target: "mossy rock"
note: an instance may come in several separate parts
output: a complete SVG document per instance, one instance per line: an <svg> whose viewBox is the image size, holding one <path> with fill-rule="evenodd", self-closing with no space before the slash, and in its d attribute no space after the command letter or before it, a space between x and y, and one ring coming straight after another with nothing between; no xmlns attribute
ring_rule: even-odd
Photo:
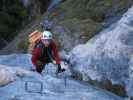
<svg viewBox="0 0 133 100"><path fill-rule="evenodd" d="M96 0L75 0L77 1L71 0L66 0L66 1L58 6L53 12L59 14L64 12L64 16L63 18L64 20L67 19L75 18L84 19L90 18L95 21L100 22L102 22L106 16L107 15L115 13L115 14L119 13L124 9L130 7L128 6L133 4L133 1L129 0L98 0L100 1Z"/></svg>
<svg viewBox="0 0 133 100"><path fill-rule="evenodd" d="M88 83L95 86L109 91L113 93L122 97L126 97L127 95L126 91L124 87L125 86L123 86L119 84L114 84L114 86L110 80L104 80L100 82L96 80L90 80L86 82Z"/></svg>
<svg viewBox="0 0 133 100"><path fill-rule="evenodd" d="M102 28L101 23L97 23L92 20L88 18L88 19L81 20L76 18L71 19L65 20L60 22L61 25L65 27L70 31L66 32L68 33L68 35L72 36L75 34L72 34L76 32L81 33L79 34L81 39L84 38L85 42L86 41L95 35L95 33L101 29Z"/></svg>
<svg viewBox="0 0 133 100"><path fill-rule="evenodd" d="M82 81L83 79L83 75L79 72L72 69L71 70L72 73L71 78L72 78L76 80L78 80Z"/></svg>

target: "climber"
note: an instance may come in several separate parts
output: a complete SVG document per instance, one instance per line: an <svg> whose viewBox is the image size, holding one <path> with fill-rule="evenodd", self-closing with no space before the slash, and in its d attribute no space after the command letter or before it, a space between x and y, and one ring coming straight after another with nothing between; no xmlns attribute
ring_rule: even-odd
<svg viewBox="0 0 133 100"><path fill-rule="evenodd" d="M62 69L60 64L60 60L56 46L56 45L52 37L52 33L51 32L46 30L47 31L42 32L41 34L41 38L36 44L34 48L32 53L32 57L31 59L34 69L35 70L39 73L41 74L42 71L46 64L50 63L57 64L58 66L57 73L59 73L65 71L65 69Z"/></svg>

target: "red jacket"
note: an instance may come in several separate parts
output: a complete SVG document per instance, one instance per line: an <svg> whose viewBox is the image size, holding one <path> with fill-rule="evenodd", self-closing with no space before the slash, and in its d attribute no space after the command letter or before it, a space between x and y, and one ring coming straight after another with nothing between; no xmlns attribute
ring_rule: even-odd
<svg viewBox="0 0 133 100"><path fill-rule="evenodd" d="M40 44L43 45L41 41L40 43L36 45L39 45L35 47L32 53L32 57L31 60L33 65L35 65L36 61L39 60L43 63L45 63L44 59L40 59L41 53L41 46L39 46ZM52 40L49 46L50 46L52 58L56 61L56 64L60 64L60 60L56 46L55 42Z"/></svg>

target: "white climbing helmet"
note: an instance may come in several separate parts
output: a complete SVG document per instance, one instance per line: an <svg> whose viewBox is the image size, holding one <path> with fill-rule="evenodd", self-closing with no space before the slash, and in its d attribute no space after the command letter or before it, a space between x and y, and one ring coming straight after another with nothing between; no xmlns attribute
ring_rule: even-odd
<svg viewBox="0 0 133 100"><path fill-rule="evenodd" d="M41 39L52 39L52 33L48 31L44 31L42 34Z"/></svg>

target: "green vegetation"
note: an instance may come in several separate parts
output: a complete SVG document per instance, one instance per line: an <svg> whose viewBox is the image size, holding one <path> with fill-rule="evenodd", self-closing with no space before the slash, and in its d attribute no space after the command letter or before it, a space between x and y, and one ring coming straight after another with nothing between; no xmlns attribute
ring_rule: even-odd
<svg viewBox="0 0 133 100"><path fill-rule="evenodd" d="M98 23L88 18L88 19L81 20L76 18L74 18L70 19L64 20L60 22L61 25L68 28L70 32L68 32L70 36L71 36L75 35L70 33L77 32L79 32L80 38L84 39L85 41L89 40L87 39L90 38L94 36L96 32L100 30L102 28L100 23Z"/></svg>
<svg viewBox="0 0 133 100"><path fill-rule="evenodd" d="M3 39L10 41L8 40L12 40L15 35L17 35L17 30L22 27L23 22L27 17L28 16L26 11L25 8L23 8L22 4L18 1L20 0L1 0L0 3L0 37L5 38Z"/></svg>
<svg viewBox="0 0 133 100"><path fill-rule="evenodd" d="M75 0L77 1L73 0L67 0L67 1L57 7L57 9L53 12L55 12L59 13L64 12L64 19L72 18L85 19L90 18L97 22L102 22L106 15L107 16L109 14L113 13L117 13L118 14L121 10L122 12L122 9L126 8L131 4L133 3L131 0Z"/></svg>
<svg viewBox="0 0 133 100"><path fill-rule="evenodd" d="M24 39L20 39L16 44L16 49L22 52L26 52L28 48L29 42L28 41L28 37Z"/></svg>

